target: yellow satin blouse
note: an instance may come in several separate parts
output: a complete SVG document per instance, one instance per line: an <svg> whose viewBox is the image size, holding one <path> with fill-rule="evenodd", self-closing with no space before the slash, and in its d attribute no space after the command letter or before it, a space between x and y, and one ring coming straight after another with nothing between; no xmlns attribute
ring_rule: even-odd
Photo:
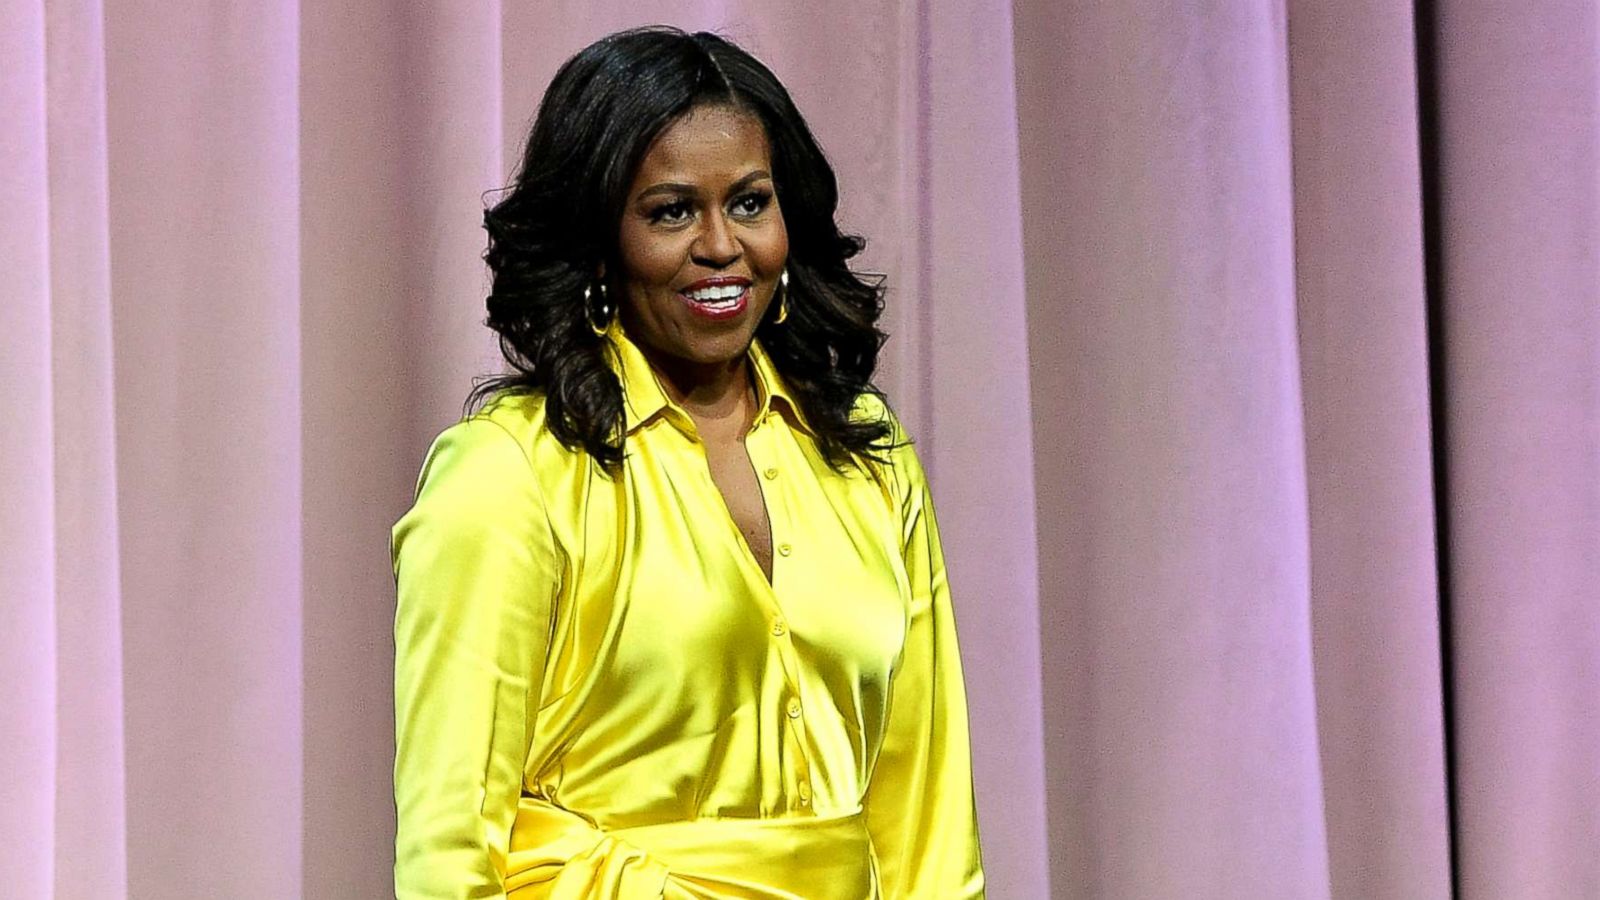
<svg viewBox="0 0 1600 900"><path fill-rule="evenodd" d="M983 883L972 792L967 715L951 605L935 519L922 468L910 444L847 476L830 469L760 342L750 348L760 407L745 441L767 505L775 553L770 584L728 513L688 415L667 398L639 349L613 324L606 343L625 398L625 463L615 476L551 436L541 395L508 395L441 434L427 456L413 508L393 528L396 580L396 890L399 898L540 898L544 900L634 900L666 898L805 898L809 900L982 897ZM883 403L864 395L858 414L891 417Z"/></svg>

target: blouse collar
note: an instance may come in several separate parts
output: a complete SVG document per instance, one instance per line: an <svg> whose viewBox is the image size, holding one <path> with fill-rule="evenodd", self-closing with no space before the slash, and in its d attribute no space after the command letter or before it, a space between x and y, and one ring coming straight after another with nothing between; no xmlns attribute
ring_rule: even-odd
<svg viewBox="0 0 1600 900"><path fill-rule="evenodd" d="M621 383L624 396L625 432L630 435L657 415L664 415L686 434L694 435L692 421L686 412L666 395L655 372L641 350L627 335L618 320L614 319L606 332L608 352L605 357ZM815 436L793 395L759 340L750 343L748 354L756 385L758 406L755 421L760 422L771 412L784 411L796 426Z"/></svg>

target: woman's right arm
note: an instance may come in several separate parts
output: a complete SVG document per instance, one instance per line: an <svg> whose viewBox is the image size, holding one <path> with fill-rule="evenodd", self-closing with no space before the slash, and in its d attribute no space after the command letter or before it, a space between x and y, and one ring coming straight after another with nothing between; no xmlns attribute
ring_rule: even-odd
<svg viewBox="0 0 1600 900"><path fill-rule="evenodd" d="M506 855L532 736L542 673L562 567L537 482L521 444L499 424L478 417L444 431L431 448L420 479L414 506L394 527L392 548L397 586L395 698L396 740L394 786L397 815L395 887L400 900L502 897Z"/></svg>

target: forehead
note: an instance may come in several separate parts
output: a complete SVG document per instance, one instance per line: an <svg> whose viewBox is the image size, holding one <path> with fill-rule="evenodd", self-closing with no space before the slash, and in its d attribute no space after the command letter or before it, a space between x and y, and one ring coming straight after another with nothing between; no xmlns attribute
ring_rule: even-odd
<svg viewBox="0 0 1600 900"><path fill-rule="evenodd" d="M755 169L770 169L770 146L760 119L749 112L728 106L708 106L695 108L666 127L652 144L641 161L633 184L636 191L658 182L714 183L720 180L735 181Z"/></svg>

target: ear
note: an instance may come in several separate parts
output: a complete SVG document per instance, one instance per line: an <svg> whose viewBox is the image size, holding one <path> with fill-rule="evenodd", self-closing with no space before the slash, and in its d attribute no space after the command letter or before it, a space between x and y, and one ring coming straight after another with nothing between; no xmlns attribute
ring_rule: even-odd
<svg viewBox="0 0 1600 900"><path fill-rule="evenodd" d="M601 263L597 268L596 278L599 283L604 283L606 276L606 268L604 263Z"/></svg>

